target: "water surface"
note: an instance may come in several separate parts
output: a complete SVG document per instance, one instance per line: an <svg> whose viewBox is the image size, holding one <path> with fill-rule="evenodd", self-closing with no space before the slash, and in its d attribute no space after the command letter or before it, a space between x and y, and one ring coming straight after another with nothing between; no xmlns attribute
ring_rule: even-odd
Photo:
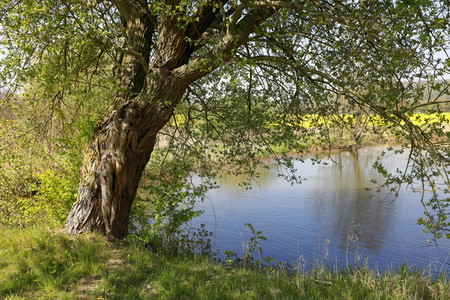
<svg viewBox="0 0 450 300"><path fill-rule="evenodd" d="M250 239L250 230L243 224L250 223L267 238L268 242L262 242L263 255L294 265L299 262L306 266L311 265L318 260L333 266L345 267L348 263L353 264L367 260L369 266L384 271L405 263L427 269L436 274L441 268L445 269L450 260L450 241L443 239L438 241L438 247L433 243L426 242L433 237L424 234L421 226L417 225L417 219L423 215L423 208L420 202L421 194L402 188L396 200L387 190L377 193L365 189L373 186L370 179L382 177L371 167L383 149L379 147L362 149L357 152L344 152L332 153L328 165L314 164L310 160L294 162L300 176L305 179L302 184L292 185L277 176L278 170L275 166L269 170L263 170L258 182L252 185L252 189L248 190L237 185L238 181L234 176L224 176L218 180L220 189L210 191L205 201L196 207L206 211L203 215L193 221L194 225L206 224L206 229L215 234L214 246L219 257L223 257L223 250L230 250L242 257L245 251L243 245ZM405 167L406 155L383 157L383 163L391 170Z"/></svg>

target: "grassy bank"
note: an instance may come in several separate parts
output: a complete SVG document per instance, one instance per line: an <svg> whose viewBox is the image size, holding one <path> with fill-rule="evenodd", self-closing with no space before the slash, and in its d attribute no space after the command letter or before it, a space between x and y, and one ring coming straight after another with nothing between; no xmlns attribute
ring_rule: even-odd
<svg viewBox="0 0 450 300"><path fill-rule="evenodd" d="M336 272L319 267L308 273L300 273L293 270L290 274L284 269L273 270L270 274L266 271L256 271L250 268L228 268L205 258L190 256L175 256L152 253L139 244L132 242L107 243L104 237L96 234L88 234L77 237L71 237L44 229L10 230L2 229L0 237L0 299L27 299L31 298L52 299L147 299L151 298L176 299L340 299L449 299L450 291L447 276L432 280L422 276L421 272L413 272L406 267L398 271L383 274L364 268L353 268Z"/></svg>

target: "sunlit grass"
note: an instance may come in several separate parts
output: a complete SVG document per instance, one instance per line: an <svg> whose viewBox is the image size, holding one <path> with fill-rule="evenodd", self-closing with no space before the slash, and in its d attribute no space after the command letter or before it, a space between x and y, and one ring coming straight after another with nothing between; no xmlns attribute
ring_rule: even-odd
<svg viewBox="0 0 450 300"><path fill-rule="evenodd" d="M0 299L15 299L39 298L44 299L151 299L155 298L170 299L376 299L448 299L450 293L447 274L441 274L440 278L425 277L421 271L413 271L406 266L381 274L376 270L371 270L364 266L349 267L336 271L332 268L317 266L306 272L298 269L272 268L267 270L244 267L234 267L228 268L210 259L196 256L176 256L152 253L142 245L132 242L107 243L102 235L90 234L73 237L43 229L29 229L25 230L1 230L0 245Z"/></svg>
<svg viewBox="0 0 450 300"><path fill-rule="evenodd" d="M92 234L85 235L75 239L58 233L52 233L45 229L34 229L20 230L16 229L10 230L2 230L0 237L0 271L0 298L16 294L25 295L36 295L43 298L50 297L64 297L72 295L68 288L76 286L81 279L97 274L101 274L104 269L109 252L104 249L106 244L103 238Z"/></svg>

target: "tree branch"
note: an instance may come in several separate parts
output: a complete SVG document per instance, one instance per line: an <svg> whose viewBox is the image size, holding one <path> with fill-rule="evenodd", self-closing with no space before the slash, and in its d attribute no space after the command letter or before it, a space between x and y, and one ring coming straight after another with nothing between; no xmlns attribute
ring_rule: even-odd
<svg viewBox="0 0 450 300"><path fill-rule="evenodd" d="M134 51L129 49L125 49L120 47L114 46L89 35L88 35L91 40L98 45L108 50L112 49L116 51L124 54L131 55L137 58L146 72L148 73L149 69L148 63L142 55Z"/></svg>
<svg viewBox="0 0 450 300"><path fill-rule="evenodd" d="M154 28L156 28L158 27L158 23L156 19L153 15L150 9L149 8L146 0L136 0L139 4L142 9L147 13L147 15L151 22Z"/></svg>
<svg viewBox="0 0 450 300"><path fill-rule="evenodd" d="M222 42L218 44L212 52L206 56L196 58L188 64L186 64L174 70L181 79L187 83L191 83L211 72L223 63L227 62L231 59L232 51L245 44L248 40L248 36L254 31L255 27L259 25L276 12L270 8L263 9L252 10L247 14L238 22L234 31L233 32L229 32L222 38Z"/></svg>
<svg viewBox="0 0 450 300"><path fill-rule="evenodd" d="M291 67L304 73L308 73L319 76L340 87L355 97L363 102L367 102L365 97L356 91L351 88L347 86L343 83L335 79L330 75L317 70L305 67L306 66L299 65L294 61L286 59L281 57L267 56L257 56L246 59L249 61L258 62L265 61L269 61L282 64L291 66Z"/></svg>
<svg viewBox="0 0 450 300"><path fill-rule="evenodd" d="M186 23L186 36L193 40L197 40L210 26L213 22L217 18L219 10L214 10L214 5L219 5L223 7L229 0L209 0L202 4L200 8L196 12L193 17L193 21Z"/></svg>

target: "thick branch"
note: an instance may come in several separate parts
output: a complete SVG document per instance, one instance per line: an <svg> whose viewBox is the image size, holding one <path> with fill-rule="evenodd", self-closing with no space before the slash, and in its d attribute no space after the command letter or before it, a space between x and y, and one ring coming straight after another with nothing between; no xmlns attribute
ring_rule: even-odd
<svg viewBox="0 0 450 300"><path fill-rule="evenodd" d="M123 27L126 39L124 49L116 49L120 52L127 55L124 56L122 72L120 75L120 85L129 93L136 95L141 91L145 83L146 73L148 75L150 54L153 43L153 36L155 28L148 12L147 0L142 0L138 1L132 0L113 0L118 10Z"/></svg>
<svg viewBox="0 0 450 300"><path fill-rule="evenodd" d="M154 28L156 28L158 27L158 23L156 18L153 15L148 5L146 0L136 0L139 4L139 5L147 14L147 15L151 22Z"/></svg>
<svg viewBox="0 0 450 300"><path fill-rule="evenodd" d="M193 21L187 23L186 30L186 36L193 40L197 40L210 26L217 17L220 11L216 9L216 11L214 6L217 5L223 6L229 0L212 0L204 2L196 12L193 17Z"/></svg>
<svg viewBox="0 0 450 300"><path fill-rule="evenodd" d="M182 66L174 70L174 73L178 75L185 82L189 84L211 72L222 64L229 61L231 59L232 51L238 48L247 42L250 34L254 32L255 28L266 20L276 12L270 8L263 9L252 10L240 20L233 31L229 32L222 38L222 42L218 45L215 48L209 56L206 56L197 58L188 64Z"/></svg>
<svg viewBox="0 0 450 300"><path fill-rule="evenodd" d="M265 9L269 8L273 9L276 8L280 8L299 9L303 11L304 7L299 5L293 1L288 0L284 1L271 1L269 0L255 1L244 1L238 6L236 8L232 16L231 16L229 24L230 28L234 27L240 19L245 9L250 8L265 8Z"/></svg>

